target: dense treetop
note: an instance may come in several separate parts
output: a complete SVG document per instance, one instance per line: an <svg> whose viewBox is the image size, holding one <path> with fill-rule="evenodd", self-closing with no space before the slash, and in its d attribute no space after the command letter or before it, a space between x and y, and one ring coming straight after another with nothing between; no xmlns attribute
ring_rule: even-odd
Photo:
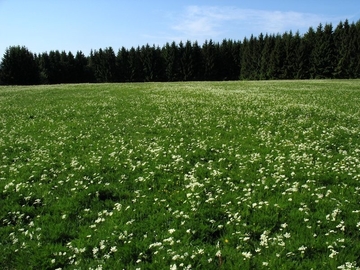
<svg viewBox="0 0 360 270"><path fill-rule="evenodd" d="M25 47L15 46L10 47L5 51L0 66L0 84L46 84L69 83L104 82L178 81L225 80L293 79L342 78L360 78L360 21L351 23L347 21L338 23L335 29L331 24L320 25L315 29L311 27L303 36L298 33L286 32L282 34L261 34L257 37L252 36L241 41L224 40L220 43L209 40L200 45L196 42L166 43L163 47L146 45L140 47L128 49L123 47L116 53L112 47L91 51L90 56L85 56L80 50L74 55L70 52L51 51L38 54L34 54Z"/></svg>

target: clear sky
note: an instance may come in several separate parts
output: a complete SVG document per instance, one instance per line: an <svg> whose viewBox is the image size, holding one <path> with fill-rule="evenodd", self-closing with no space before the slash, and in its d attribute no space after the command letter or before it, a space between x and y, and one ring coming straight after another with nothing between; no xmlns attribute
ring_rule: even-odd
<svg viewBox="0 0 360 270"><path fill-rule="evenodd" d="M195 41L202 45L205 40L220 42L224 39L242 40L251 35L281 33L292 30L294 33L299 30L301 34L306 33L310 26L316 28L319 24L332 23L335 29L339 22L348 19L350 23L360 21L360 0L354 0L205 0L194 1L186 0L171 1L159 0L100 0L0 0L0 55L2 56L7 47L15 45L25 46L34 53L48 52L52 50L76 52L80 49L85 55L89 55L91 49L103 49L110 46L116 51L122 47L129 48L149 44L163 46L166 42Z"/></svg>

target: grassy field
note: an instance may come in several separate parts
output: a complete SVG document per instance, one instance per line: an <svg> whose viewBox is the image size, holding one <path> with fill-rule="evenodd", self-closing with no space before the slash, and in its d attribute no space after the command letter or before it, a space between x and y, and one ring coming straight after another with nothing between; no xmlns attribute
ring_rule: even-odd
<svg viewBox="0 0 360 270"><path fill-rule="evenodd" d="M288 81L161 83L35 86L31 87L0 87L0 269L270 269L360 269L360 81L349 81Z"/></svg>

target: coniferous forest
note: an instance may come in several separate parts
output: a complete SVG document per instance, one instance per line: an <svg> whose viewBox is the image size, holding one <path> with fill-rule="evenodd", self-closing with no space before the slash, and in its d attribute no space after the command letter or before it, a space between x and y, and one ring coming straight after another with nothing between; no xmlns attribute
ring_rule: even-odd
<svg viewBox="0 0 360 270"><path fill-rule="evenodd" d="M347 20L338 24L335 28L330 24L320 25L315 29L310 27L305 34L286 32L282 34L263 34L246 38L242 41L224 40L220 43L209 40L200 45L196 42L165 43L164 47L145 45L129 49L122 47L116 53L111 46L104 49L92 50L88 56L79 50L75 55L71 52L59 51L53 51L35 54L23 46L12 46L6 49L0 64L0 84L7 85L18 85L71 83L132 82L171 81L209 81L232 80L306 79L317 79L336 78L341 79L360 78L360 21L349 23Z"/></svg>

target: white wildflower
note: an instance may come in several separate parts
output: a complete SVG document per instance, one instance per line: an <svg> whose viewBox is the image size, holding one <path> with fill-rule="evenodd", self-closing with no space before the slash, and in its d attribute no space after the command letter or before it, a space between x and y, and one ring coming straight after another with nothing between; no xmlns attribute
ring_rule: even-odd
<svg viewBox="0 0 360 270"><path fill-rule="evenodd" d="M250 259L252 256L251 252L242 252L242 255L245 257L244 260L246 259Z"/></svg>

